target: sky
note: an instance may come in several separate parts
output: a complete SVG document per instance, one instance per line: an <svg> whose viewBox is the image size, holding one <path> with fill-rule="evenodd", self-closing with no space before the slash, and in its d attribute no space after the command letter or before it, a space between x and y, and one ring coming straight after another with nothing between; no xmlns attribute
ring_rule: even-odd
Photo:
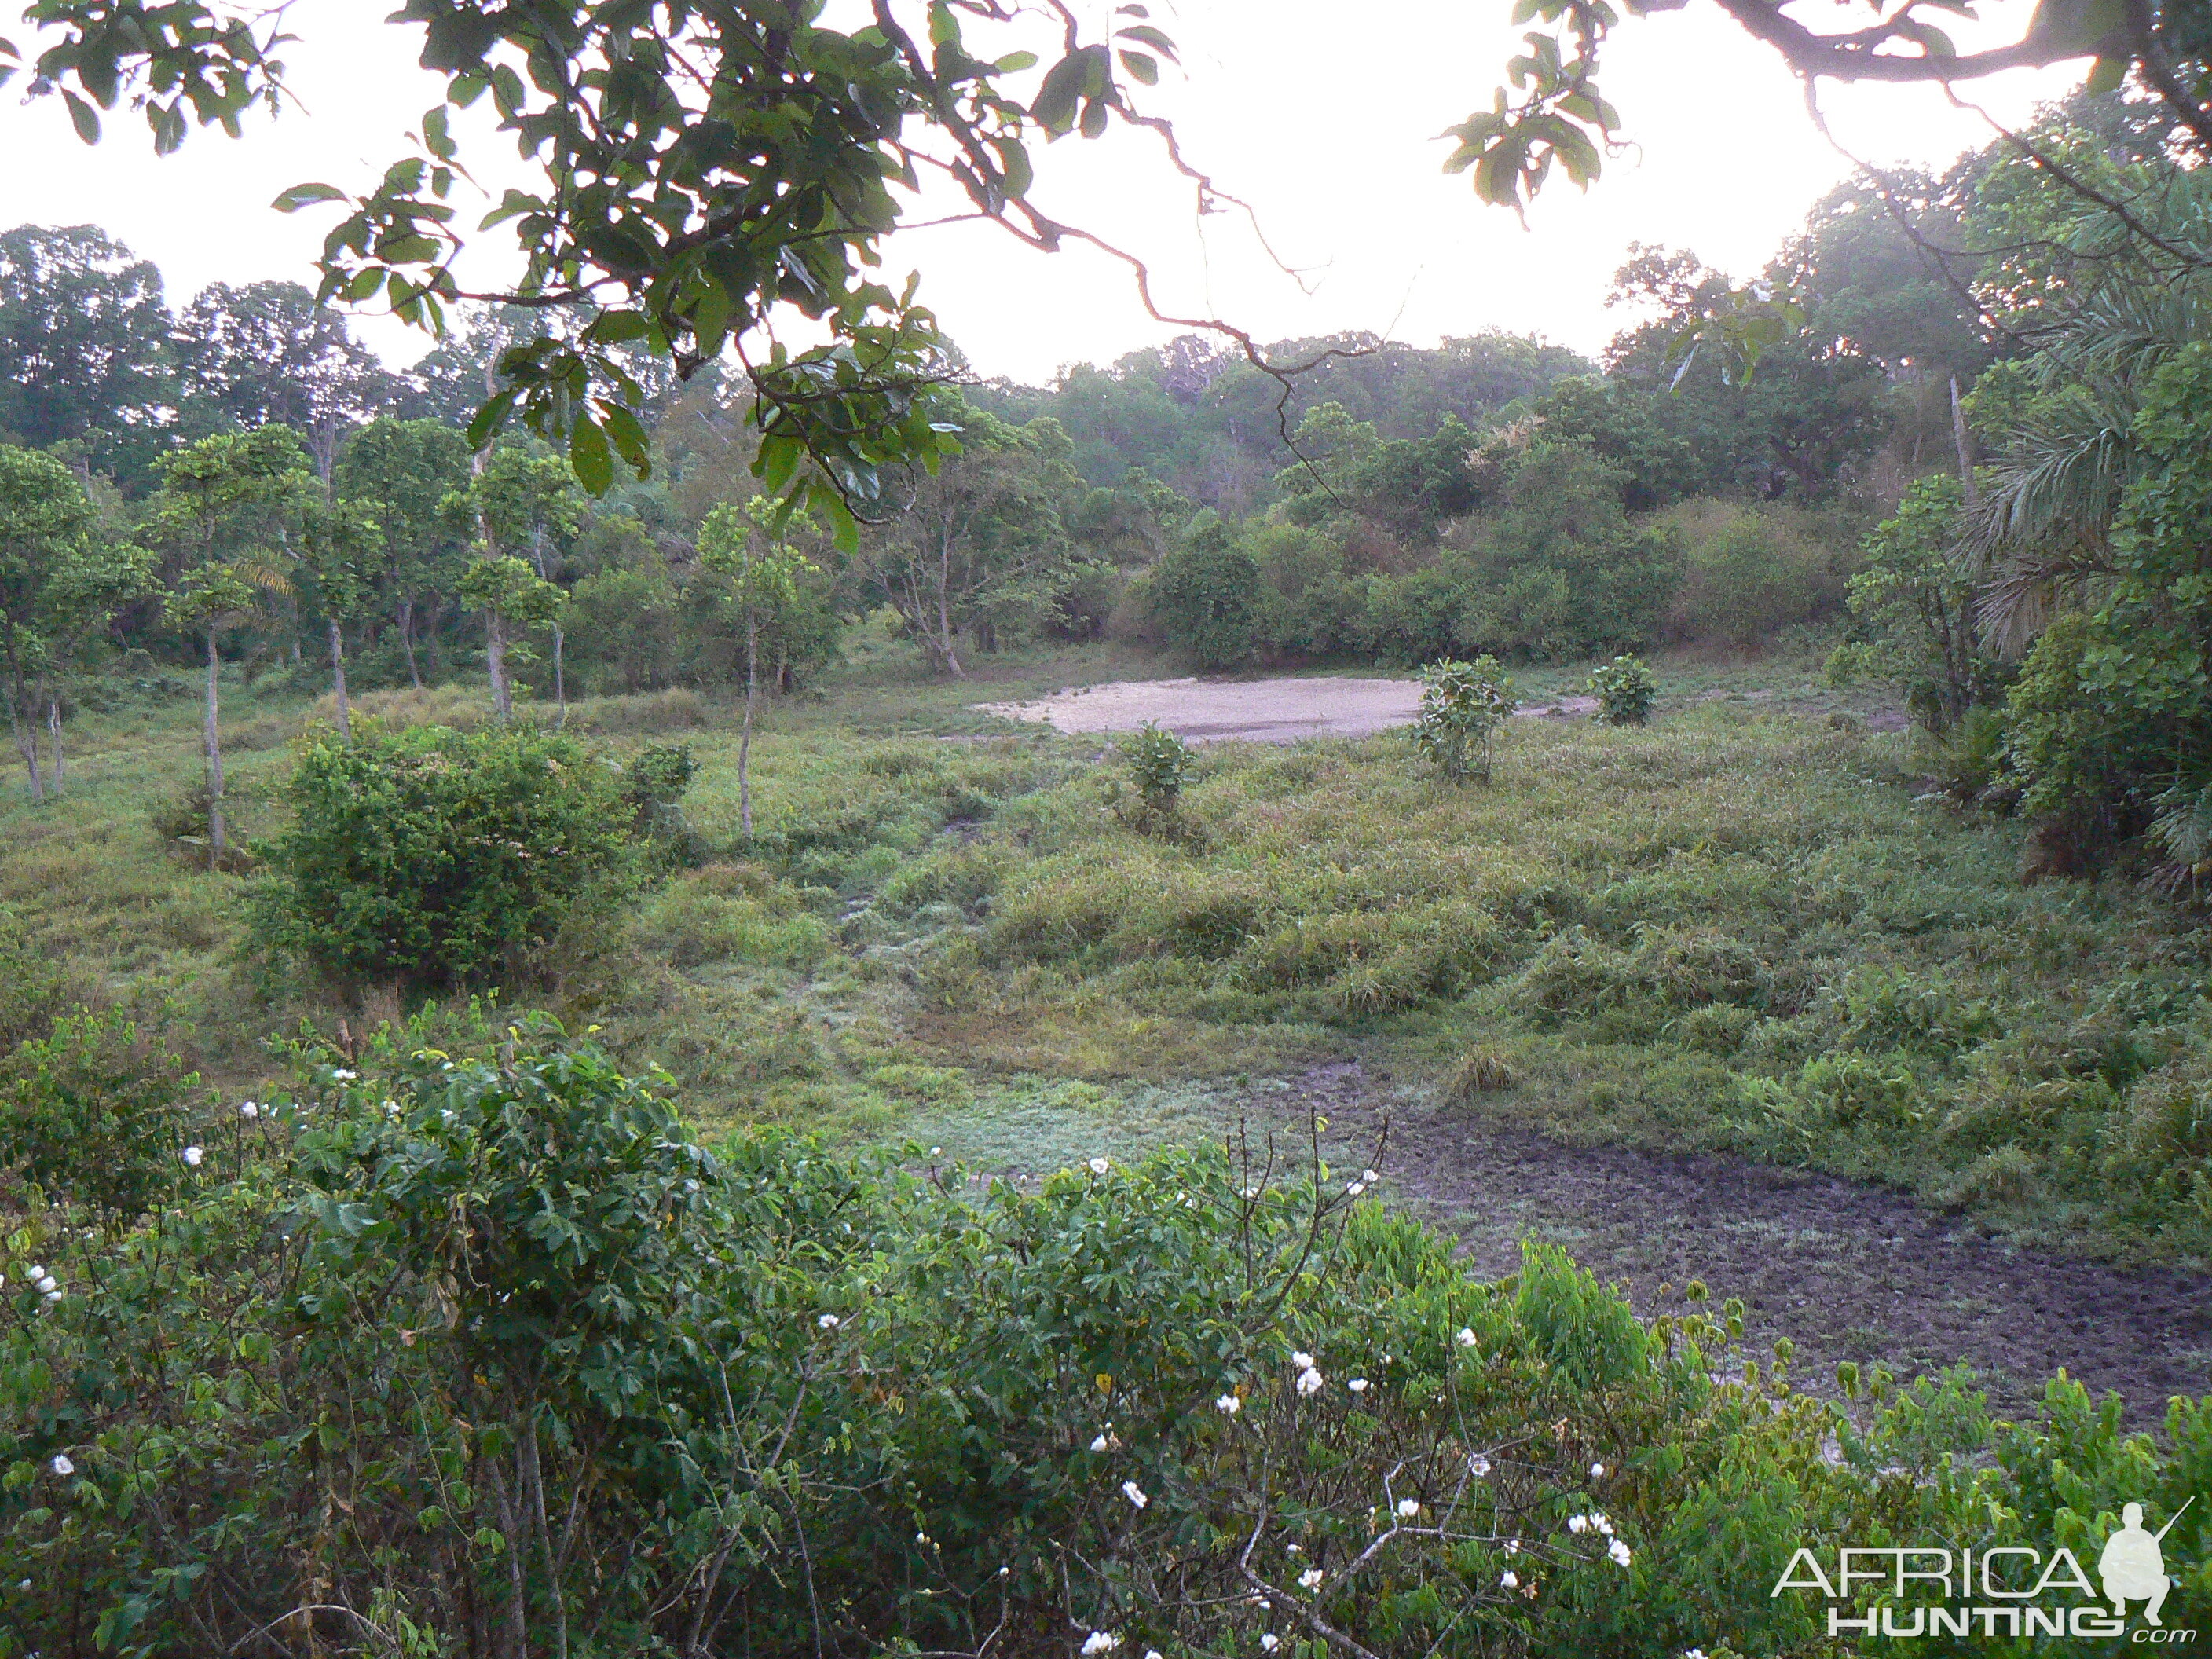
<svg viewBox="0 0 2212 1659"><path fill-rule="evenodd" d="M1498 327L1596 352L1626 319L1602 303L1611 275L1637 241L1688 248L1741 277L1755 271L1851 165L1815 130L1796 80L1706 0L1621 26L1601 82L1634 143L1586 193L1555 179L1522 226L1510 212L1480 204L1466 179L1443 176L1442 130L1485 106L1518 39L1504 0L1185 0L1178 8L1155 1L1152 17L1182 47L1183 73L1170 72L1147 106L1173 118L1187 155L1252 206L1285 274L1237 215L1197 219L1190 194L1144 133L1060 141L1041 158L1039 198L1049 210L1145 258L1163 312L1221 318L1266 340L1358 329L1419 345ZM196 131L179 155L156 159L137 118L118 115L99 147L82 146L56 102L0 93L0 155L32 160L0 173L0 225L98 223L162 269L175 307L208 283L289 278L307 283L331 209L285 217L267 205L284 186L311 179L359 189L406 150L404 136L435 96L413 33L383 22L385 0L295 0L286 58L297 106L252 122L242 141ZM1073 362L1103 362L1185 331L1149 319L1125 267L1091 250L1035 253L994 227L969 224L904 232L886 245L887 273L921 272L923 295L980 373L1037 382ZM1927 88L1826 87L1821 100L1838 142L1863 160L1938 167L1991 136L1986 123ZM1976 88L1978 101L2008 123L2079 82L2081 65L1998 76ZM420 355L422 339L386 319L363 319L360 332L394 362ZM502 141L480 134L481 177L494 194L517 172ZM2025 0L1997 0L1986 9L1991 33L2023 21ZM492 281L500 269L497 232L488 237L472 280Z"/></svg>

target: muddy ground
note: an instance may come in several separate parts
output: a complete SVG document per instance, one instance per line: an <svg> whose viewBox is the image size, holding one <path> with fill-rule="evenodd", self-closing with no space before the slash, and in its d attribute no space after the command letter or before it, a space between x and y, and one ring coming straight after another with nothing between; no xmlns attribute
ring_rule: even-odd
<svg viewBox="0 0 2212 1659"><path fill-rule="evenodd" d="M2031 1415L2045 1381L2063 1367L2096 1394L2119 1392L2138 1427L2161 1420L2169 1395L2212 1393L2212 1309L2200 1276L2157 1267L2133 1270L2015 1248L1887 1190L1720 1156L1676 1156L1626 1149L1574 1147L1486 1122L1471 1109L1390 1100L1354 1061L1319 1067L1252 1103L1253 1122L1301 1121L1310 1107L1330 1118L1332 1142L1357 1144L1390 1119L1384 1181L1392 1197L1462 1237L1471 1264L1487 1275L1514 1272L1523 1236L1559 1242L1602 1279L1623 1285L1641 1315L1660 1312L1659 1287L1702 1278L1716 1301L1740 1297L1746 1306L1746 1351L1763 1358L1778 1336L1795 1342L1792 1376L1810 1391L1832 1394L1838 1361L1877 1362L1907 1377L1965 1360L1976 1367L1999 1415Z"/></svg>
<svg viewBox="0 0 2212 1659"><path fill-rule="evenodd" d="M1045 724L1067 734L1132 731L1154 720L1193 744L1228 739L1285 744L1314 737L1361 737L1412 723L1419 715L1422 685L1415 679L1284 677L1253 681L1225 681L1196 678L1103 684L1066 690L1033 702L975 705L980 712ZM1587 715L1598 707L1594 697L1577 696L1522 705L1515 713L1520 718Z"/></svg>

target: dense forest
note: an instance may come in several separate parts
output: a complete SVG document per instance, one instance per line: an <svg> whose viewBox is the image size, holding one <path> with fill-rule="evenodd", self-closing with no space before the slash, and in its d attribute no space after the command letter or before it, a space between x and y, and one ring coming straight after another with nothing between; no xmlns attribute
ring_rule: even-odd
<svg viewBox="0 0 2212 1659"><path fill-rule="evenodd" d="M2057 1244L2201 1268L2212 1230L2212 1034L2198 923L2212 857L2212 393L2203 152L2141 84L2080 94L1937 175L1868 176L1829 195L1759 273L1642 246L1613 278L1621 326L1599 360L1496 330L1421 347L1353 334L1237 349L1201 332L1029 386L982 378L920 327L927 372L821 395L832 416L877 398L891 414L799 443L791 384L720 350L729 319L453 302L419 362L385 362L302 285L214 286L174 305L158 270L93 226L0 234L0 645L17 753L0 919L0 1656L371 1652L410 1659L761 1655L1809 1656L1852 1652L1830 1607L1769 1588L1808 1549L1896 1538L2091 1555L2125 1501L2172 1519L2212 1480L2212 1401L2175 1397L2158 1441L2068 1376L1999 1379L2027 1409L1995 1415L1979 1382L1854 1326L1801 1392L1788 1337L1751 1350L1755 1310L1680 1274L1630 1300L1542 1241L1484 1281L1449 1233L1382 1204L1392 1109L1439 1128L1411 1162L1506 1126L1557 1143L1814 1167ZM979 714L980 683L1065 652L1214 673L1375 665L1425 671L1416 738L1195 750L1155 726L1109 750ZM1273 1074L1360 1052L1412 1070L1368 1145L1257 1108ZM421 313L426 288L392 272L428 212L403 179L332 236L343 294ZM945 1149L987 1110L1097 1143L990 1176ZM1779 663L1826 702L1700 708L1688 673ZM890 163L842 129L794 200L866 199ZM2203 1505L2167 1537L2176 1623L2212 1603ZM1104 1138L1200 1079L1208 1147ZM1101 82L1048 70L1042 129L1103 127ZM1592 696L1589 721L1517 720L1512 678ZM820 250L716 281L825 289ZM890 48L807 27L843 85ZM635 391L557 422L571 369ZM503 64L463 88L512 112L532 96ZM1907 1639L1900 1653L2040 1652L2036 1627L1992 1647ZM935 62L988 79L933 5ZM2119 1638L2084 1583L2074 1635ZM1164 49L1133 7L1121 60Z"/></svg>

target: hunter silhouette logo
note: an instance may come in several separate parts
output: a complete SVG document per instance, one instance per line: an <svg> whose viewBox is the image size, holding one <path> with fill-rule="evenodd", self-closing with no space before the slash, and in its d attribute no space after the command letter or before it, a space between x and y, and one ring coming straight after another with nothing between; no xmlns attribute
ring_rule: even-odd
<svg viewBox="0 0 2212 1659"><path fill-rule="evenodd" d="M2128 1503L2123 1510L2123 1526L2108 1539L2100 1559L2099 1570L2101 1584L2118 1616L2125 1618L2129 1601L2144 1600L2143 1616L2149 1626L2160 1626L2160 1612L2170 1588L2160 1546L2166 1534L2194 1500L2193 1494L2155 1534L2142 1527L2143 1510L2140 1503Z"/></svg>
<svg viewBox="0 0 2212 1659"><path fill-rule="evenodd" d="M2142 1502L2124 1504L2120 1526L2107 1537L2096 1560L2096 1583L2069 1547L2043 1550L2017 1543L1960 1550L1938 1545L1842 1547L1827 1563L1809 1548L1799 1547L1770 1594L1816 1592L1832 1604L1826 1609L1826 1634L1909 1639L1938 1637L2106 1638L2127 1634L2130 1604L2140 1603L2142 1623L2132 1634L2134 1643L2186 1644L2196 1639L2195 1630L2163 1628L2160 1614L2172 1587L2160 1546L2170 1530L2196 1500L2192 1495L2155 1533L2146 1528Z"/></svg>

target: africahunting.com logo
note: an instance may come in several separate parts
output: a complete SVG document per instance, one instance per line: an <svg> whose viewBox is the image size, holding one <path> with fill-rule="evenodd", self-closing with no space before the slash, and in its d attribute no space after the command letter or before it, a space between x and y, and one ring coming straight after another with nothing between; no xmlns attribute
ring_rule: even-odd
<svg viewBox="0 0 2212 1659"><path fill-rule="evenodd" d="M2127 1635L2136 1644L2193 1644L2197 1631L2163 1626L2160 1613L2172 1584L2163 1561L2161 1542L2192 1497L2154 1533L2145 1528L2143 1505L2130 1502L2099 1555L2094 1583L2071 1549L2062 1547L2046 1553L2021 1545L1956 1550L1939 1546L1841 1547L1826 1565L1809 1547L1796 1551L1771 1594L1816 1592L1827 1599L1826 1626L1828 1635L1905 1638L1929 1637L2106 1638ZM2130 1609L2142 1620L2130 1632Z"/></svg>

